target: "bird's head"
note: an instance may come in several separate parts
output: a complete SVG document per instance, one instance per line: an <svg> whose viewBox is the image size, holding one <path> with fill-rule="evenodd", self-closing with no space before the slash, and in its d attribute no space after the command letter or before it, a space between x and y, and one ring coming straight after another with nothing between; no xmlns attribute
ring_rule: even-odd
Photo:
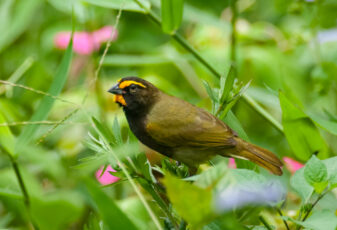
<svg viewBox="0 0 337 230"><path fill-rule="evenodd" d="M135 112L146 110L154 103L157 97L159 90L153 85L149 82L143 79L136 77L125 77L117 81L119 82L107 91L114 94L114 101L124 108L124 109L128 111Z"/></svg>

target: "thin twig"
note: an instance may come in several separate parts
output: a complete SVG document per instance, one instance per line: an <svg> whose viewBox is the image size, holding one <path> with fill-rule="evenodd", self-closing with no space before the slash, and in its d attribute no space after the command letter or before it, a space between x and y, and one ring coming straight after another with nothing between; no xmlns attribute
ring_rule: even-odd
<svg viewBox="0 0 337 230"><path fill-rule="evenodd" d="M230 2L231 12L232 10L231 28L231 47L230 56L231 64L234 65L236 64L236 49L237 51L236 44L236 29L237 11L236 0L231 0ZM234 75L236 78L236 68L234 68Z"/></svg>
<svg viewBox="0 0 337 230"><path fill-rule="evenodd" d="M22 88L38 94L50 97L56 100L57 100L68 103L74 105L79 106L79 105L73 102L67 100L50 94L42 91L40 90L35 89L24 85L18 84L3 80L0 80L1 85L2 84L9 85L15 87Z"/></svg>
<svg viewBox="0 0 337 230"><path fill-rule="evenodd" d="M302 220L303 221L305 221L306 220L313 209L317 204L324 196L326 193L323 193L319 195L319 196L314 203L313 203L308 211Z"/></svg>
<svg viewBox="0 0 337 230"><path fill-rule="evenodd" d="M34 61L34 58L32 57L28 57L15 71L8 79L9 82L16 83L24 74L32 65ZM6 91L6 86L2 86L4 87L0 87L0 94L1 94Z"/></svg>
<svg viewBox="0 0 337 230"><path fill-rule="evenodd" d="M0 127L20 126L31 125L51 125L68 124L89 124L86 122L62 122L62 120L60 121L51 121L45 120L43 121L24 121L20 122L0 123Z"/></svg>
<svg viewBox="0 0 337 230"><path fill-rule="evenodd" d="M76 114L79 109L83 109L84 112L83 106L89 94L89 91L87 91L82 100L82 104L80 105L77 104L63 99L44 92L39 90L34 89L29 87L5 81L0 81L0 83L6 84L26 89L36 93L51 97L55 99L56 99L76 105L77 107L67 115L61 120L58 122L54 122L55 126L48 130L37 143L38 145L60 125L64 123L67 119L71 118L74 114ZM101 58L97 69L95 72L95 76L92 82L90 82L90 85L94 84L97 81L100 70L104 61L104 59L107 53L112 41L118 26L124 4L124 2L121 6L117 15L115 23L113 27L113 30L107 43L105 49Z"/></svg>
<svg viewBox="0 0 337 230"><path fill-rule="evenodd" d="M165 193L163 192L165 192L161 186L157 183L155 183L147 179L144 175L140 174L137 173L137 177L140 178L144 179L146 181L154 187L154 191L158 197L165 205L165 207L160 207L162 206L158 204L158 205L169 219L170 219L171 222L177 229L178 225L175 220L174 218L167 205L167 204L161 196L160 194L164 195L167 200L169 200L168 199ZM145 187L144 189L146 189Z"/></svg>
<svg viewBox="0 0 337 230"><path fill-rule="evenodd" d="M97 68L95 72L94 79L90 82L89 86L95 84L97 80L102 66L105 58L110 47L115 34L117 31L118 26L120 18L122 14L123 7L125 3L124 1L121 5L117 15L116 18L115 22L112 28L113 30L110 35L110 37L107 43L106 44L104 51L99 61L98 67ZM87 91L87 92L83 98L82 103L83 106L89 94L89 91Z"/></svg>
<svg viewBox="0 0 337 230"><path fill-rule="evenodd" d="M323 193L321 193L318 197L314 203L312 203L311 207L309 209L306 213L302 220L300 221L304 222L309 216L313 209L317 204L325 195L327 192ZM303 227L299 225L298 225L296 229L297 230L301 229Z"/></svg>
<svg viewBox="0 0 337 230"><path fill-rule="evenodd" d="M38 145L43 142L45 138L53 132L59 125L67 123L65 121L75 114L76 113L78 112L79 108L77 108L72 111L66 116L61 120L55 123L55 125L50 129L37 141L36 145Z"/></svg>
<svg viewBox="0 0 337 230"><path fill-rule="evenodd" d="M268 224L270 223L266 223L268 222L263 218L265 217L259 216L260 221L262 222L265 227L269 230L273 230L273 228Z"/></svg>
<svg viewBox="0 0 337 230"><path fill-rule="evenodd" d="M251 107L254 108L255 111L272 124L280 133L284 133L282 125L270 114L254 100L252 98L245 94L243 94L242 97L247 104Z"/></svg>
<svg viewBox="0 0 337 230"><path fill-rule="evenodd" d="M280 216L283 221L284 224L287 230L291 230L290 229L287 222L286 221L283 217L283 215L282 210L276 207L276 210Z"/></svg>
<svg viewBox="0 0 337 230"><path fill-rule="evenodd" d="M221 74L207 61L200 55L198 51L193 48L179 33L175 32L170 36L174 39L184 48L188 51L215 76L219 79L221 78ZM279 131L283 134L283 129L281 124L269 113L252 98L245 94L242 97L244 101L246 101L248 105L256 111ZM159 18L151 11L144 6L139 0L134 0L147 14L148 17L152 20L158 25L161 26L161 22Z"/></svg>
<svg viewBox="0 0 337 230"><path fill-rule="evenodd" d="M15 174L19 183L19 186L22 192L23 196L24 204L27 209L29 220L28 225L29 229L33 230L37 229L34 225L33 221L32 220L30 209L30 197L27 190L23 179L19 168L17 163L16 159L9 154L8 155L11 161L14 171Z"/></svg>
<svg viewBox="0 0 337 230"><path fill-rule="evenodd" d="M20 171L17 163L15 159L11 157L11 160L14 171L19 183L19 185L21 189L23 196L24 200L24 204L25 204L28 210L30 207L30 198L28 193L24 182Z"/></svg>

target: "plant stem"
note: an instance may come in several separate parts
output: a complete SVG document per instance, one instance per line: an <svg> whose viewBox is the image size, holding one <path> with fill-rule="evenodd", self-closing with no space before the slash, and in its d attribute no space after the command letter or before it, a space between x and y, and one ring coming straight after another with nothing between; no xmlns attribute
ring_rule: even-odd
<svg viewBox="0 0 337 230"><path fill-rule="evenodd" d="M324 196L326 193L321 193L323 194L320 194L314 203L313 203L308 211L302 220L303 221L305 221L313 209L317 204Z"/></svg>
<svg viewBox="0 0 337 230"><path fill-rule="evenodd" d="M283 129L282 125L270 114L261 106L254 100L252 98L245 94L242 95L242 96L246 103L251 107L259 114L269 122L279 131L282 133L284 132Z"/></svg>
<svg viewBox="0 0 337 230"><path fill-rule="evenodd" d="M230 2L231 12L232 10L231 28L231 47L230 56L231 64L234 65L236 64L236 49L237 51L236 42L236 27L237 13L236 0L231 0ZM235 71L234 74L235 74L234 76L236 77L236 69L233 70Z"/></svg>
<svg viewBox="0 0 337 230"><path fill-rule="evenodd" d="M300 221L304 222L309 216L313 209L317 204L324 196L327 192L323 193L321 193L318 197L314 203L313 202L310 208L306 213L302 220ZM299 225L298 225L296 229L297 230L301 229L303 227Z"/></svg>
<svg viewBox="0 0 337 230"><path fill-rule="evenodd" d="M287 230L291 230L290 229L287 222L285 222L287 221L283 219L283 214L281 210L282 209L276 208L276 210L282 219L285 226Z"/></svg>
<svg viewBox="0 0 337 230"><path fill-rule="evenodd" d="M265 227L269 230L273 230L273 229L267 222L264 218L265 217L259 216L260 221L262 222Z"/></svg>
<svg viewBox="0 0 337 230"><path fill-rule="evenodd" d="M146 178L144 175L137 173L137 177L134 178L141 178L153 186L153 190L156 195L156 198L150 191L149 194L152 195L153 199L156 200L158 205L161 209L166 215L171 222L175 227L179 227L178 226L172 214L169 209L168 205L167 204L161 196L160 194L164 195L167 200L168 200L167 195L166 197L165 191L160 191L164 189L162 189L159 184L153 182L147 179ZM142 187L146 190L148 189L146 187ZM158 200L156 199L160 199L160 203ZM163 206L159 204L162 203L163 205ZM142 185L141 182L140 184Z"/></svg>
<svg viewBox="0 0 337 230"><path fill-rule="evenodd" d="M106 138L100 131L93 122L93 126L98 134L99 134L108 150L115 161L114 163L110 156L109 158L109 162L110 160L112 164L117 163L120 167L127 178L129 182L143 204L149 215L153 221L155 225L158 230L163 230L163 229L158 219L149 205L138 187L124 165L111 147L108 140Z"/></svg>
<svg viewBox="0 0 337 230"><path fill-rule="evenodd" d="M8 155L10 159L16 176L21 190L23 195L24 204L27 209L29 221L28 222L28 226L30 230L33 230L38 229L33 223L30 211L30 198L27 190L23 179L18 165L16 159L8 153Z"/></svg>
<svg viewBox="0 0 337 230"><path fill-rule="evenodd" d="M12 165L20 187L23 195L24 201L24 203L28 210L30 207L30 199L25 185L20 171L17 163L15 159L11 157Z"/></svg>
<svg viewBox="0 0 337 230"><path fill-rule="evenodd" d="M193 48L179 33L175 32L170 35L174 39L183 47L189 52L215 76L219 79L220 77L221 79L221 74L207 61L200 55L198 51ZM271 124L279 131L283 134L283 129L281 124L274 118L262 107L252 98L244 93L243 97L243 100L247 102L247 104L255 110ZM161 22L159 18L151 11L144 6L139 0L134 0L146 13L147 16L159 26L161 26Z"/></svg>

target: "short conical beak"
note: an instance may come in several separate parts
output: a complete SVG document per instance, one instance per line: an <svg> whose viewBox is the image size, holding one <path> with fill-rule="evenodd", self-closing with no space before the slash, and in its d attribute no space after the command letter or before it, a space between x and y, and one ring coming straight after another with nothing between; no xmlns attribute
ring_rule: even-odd
<svg viewBox="0 0 337 230"><path fill-rule="evenodd" d="M123 90L119 88L119 84L116 84L116 85L109 89L108 92L112 93L113 94L121 95L123 91L121 91Z"/></svg>

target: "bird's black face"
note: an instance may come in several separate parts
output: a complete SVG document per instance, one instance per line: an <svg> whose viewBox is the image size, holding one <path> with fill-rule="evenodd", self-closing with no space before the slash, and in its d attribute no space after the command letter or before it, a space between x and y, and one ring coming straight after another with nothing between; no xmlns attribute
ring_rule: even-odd
<svg viewBox="0 0 337 230"><path fill-rule="evenodd" d="M135 77L127 77L118 81L118 83L109 90L110 93L114 94L114 101L124 108L126 111L135 112L140 112L145 110L150 107L155 100L158 91L157 88L150 83L142 79Z"/></svg>

